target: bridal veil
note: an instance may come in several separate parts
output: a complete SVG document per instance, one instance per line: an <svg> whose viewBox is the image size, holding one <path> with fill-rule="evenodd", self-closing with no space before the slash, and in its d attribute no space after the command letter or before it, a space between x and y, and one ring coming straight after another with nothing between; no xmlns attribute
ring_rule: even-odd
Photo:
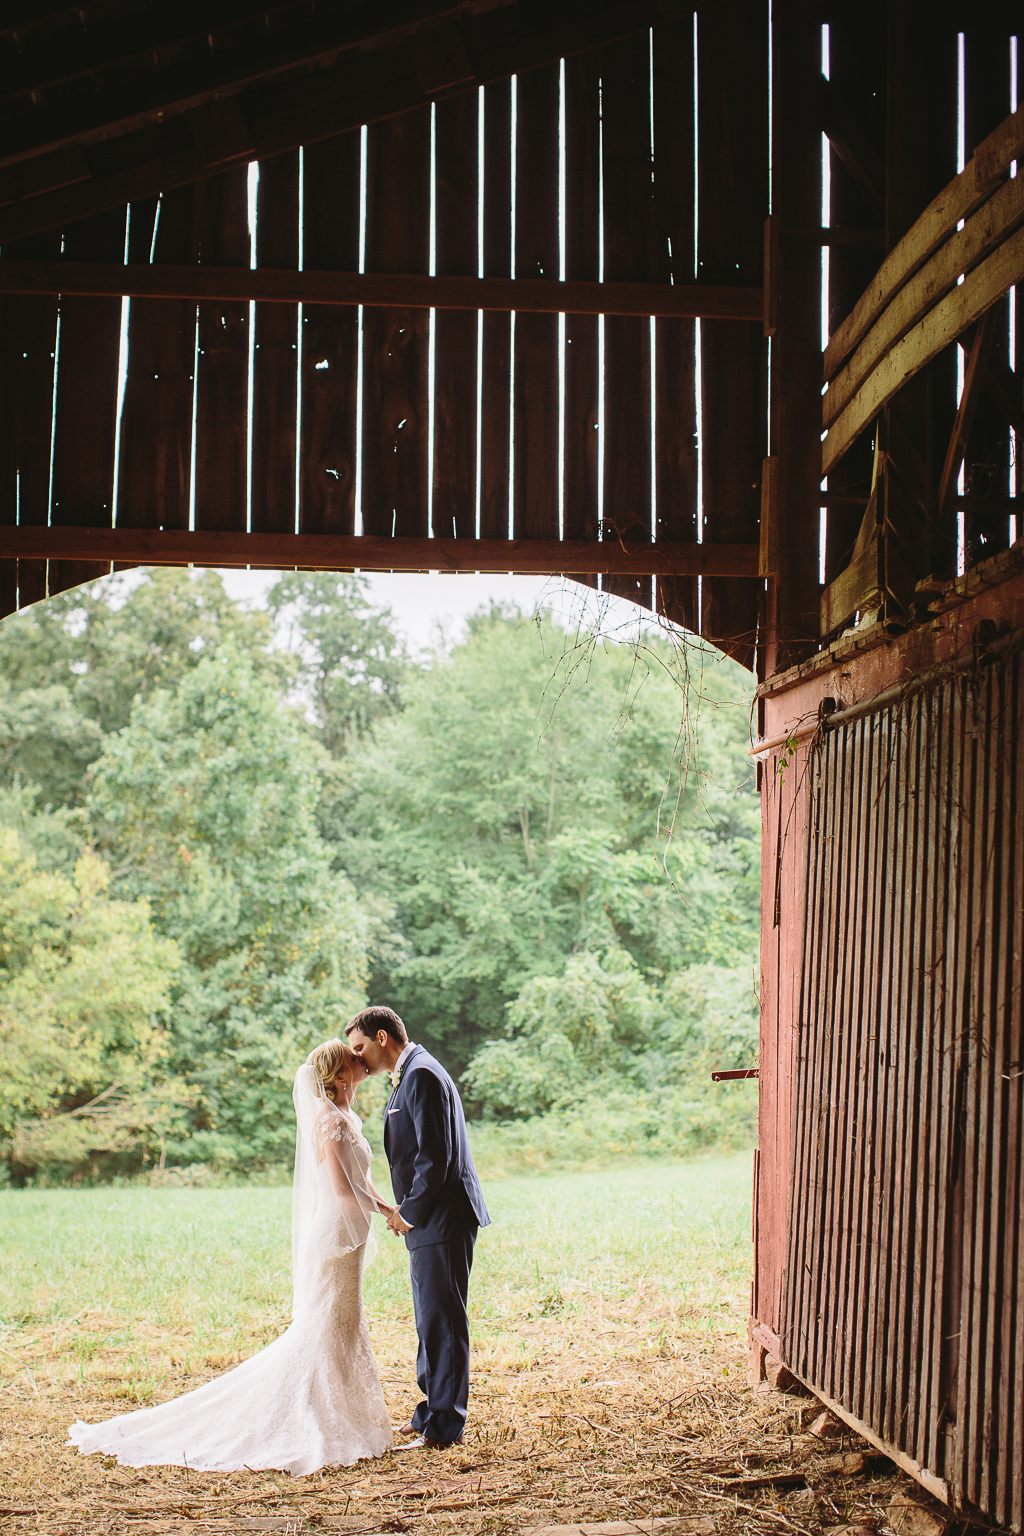
<svg viewBox="0 0 1024 1536"><path fill-rule="evenodd" d="M356 1154L366 1147L361 1135L361 1123L352 1110L336 1106L328 1097L318 1072L308 1063L299 1067L292 1086L296 1118L296 1139L292 1211L292 1260L293 1310L298 1306L308 1278L309 1255L306 1251L309 1237L326 1202L331 1204L335 1254L340 1255L365 1245L365 1263L378 1251L370 1222L378 1207L369 1187L363 1157Z"/></svg>

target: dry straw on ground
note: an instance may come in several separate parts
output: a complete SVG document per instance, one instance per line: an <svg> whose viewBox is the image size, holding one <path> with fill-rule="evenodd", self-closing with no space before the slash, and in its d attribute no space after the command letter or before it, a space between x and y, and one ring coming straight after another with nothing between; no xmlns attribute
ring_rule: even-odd
<svg viewBox="0 0 1024 1536"><path fill-rule="evenodd" d="M501 1536L543 1526L620 1521L663 1536L687 1532L818 1533L852 1525L885 1532L887 1507L899 1480L890 1464L849 1454L860 1447L850 1440L824 1443L806 1434L807 1399L753 1392L745 1380L746 1353L733 1318L729 1332L694 1332L680 1313L649 1306L640 1294L630 1304L598 1306L570 1318L542 1317L508 1327L501 1338L482 1338L475 1353L471 1423L462 1446L442 1453L416 1450L298 1480L276 1473L200 1474L168 1468L124 1469L107 1458L83 1458L65 1443L67 1424L79 1416L91 1421L125 1409L125 1381L139 1382L138 1330L132 1360L112 1345L118 1320L94 1314L74 1319L75 1339L95 1338L93 1356L79 1344L69 1359L68 1325L39 1331L19 1349L9 1336L0 1359L5 1407L0 1437L0 1530L66 1536L242 1530L339 1531L354 1536L399 1532ZM374 1343L394 1420L400 1423L414 1403L411 1327L374 1323ZM206 1379L231 1361L210 1358L186 1374L183 1341L155 1334L143 1345L155 1388L144 1400L156 1402Z"/></svg>

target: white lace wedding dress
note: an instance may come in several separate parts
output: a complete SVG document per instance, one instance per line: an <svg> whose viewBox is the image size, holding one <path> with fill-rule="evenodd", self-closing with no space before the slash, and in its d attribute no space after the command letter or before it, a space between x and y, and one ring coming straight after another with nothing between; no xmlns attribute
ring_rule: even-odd
<svg viewBox="0 0 1024 1536"><path fill-rule="evenodd" d="M372 1351L362 1303L362 1272L376 1248L370 1229L370 1213L377 1208L369 1186L371 1150L356 1116L325 1101L312 1068L302 1067L296 1077L295 1096L298 1123L293 1228L293 1322L274 1343L224 1375L183 1396L94 1425L76 1422L68 1436L84 1455L102 1451L127 1466L176 1465L201 1470L283 1469L297 1476L383 1454L392 1446L392 1429Z"/></svg>

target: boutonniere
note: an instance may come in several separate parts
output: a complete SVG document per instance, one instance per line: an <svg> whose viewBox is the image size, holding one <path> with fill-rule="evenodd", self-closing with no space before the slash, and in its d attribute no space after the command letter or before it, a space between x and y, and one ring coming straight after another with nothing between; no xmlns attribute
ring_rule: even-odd
<svg viewBox="0 0 1024 1536"><path fill-rule="evenodd" d="M393 1092L397 1089L401 1080L404 1070L404 1065L390 1071L389 1075Z"/></svg>

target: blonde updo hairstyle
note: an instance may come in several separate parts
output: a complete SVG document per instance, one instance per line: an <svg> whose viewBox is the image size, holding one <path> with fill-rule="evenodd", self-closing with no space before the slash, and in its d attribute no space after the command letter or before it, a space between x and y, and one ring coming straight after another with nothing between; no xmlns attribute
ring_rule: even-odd
<svg viewBox="0 0 1024 1536"><path fill-rule="evenodd" d="M331 1089L335 1078L342 1074L350 1072L358 1059L347 1042L338 1038L330 1038L314 1048L307 1057L307 1064L314 1068L328 1096L332 1097Z"/></svg>

